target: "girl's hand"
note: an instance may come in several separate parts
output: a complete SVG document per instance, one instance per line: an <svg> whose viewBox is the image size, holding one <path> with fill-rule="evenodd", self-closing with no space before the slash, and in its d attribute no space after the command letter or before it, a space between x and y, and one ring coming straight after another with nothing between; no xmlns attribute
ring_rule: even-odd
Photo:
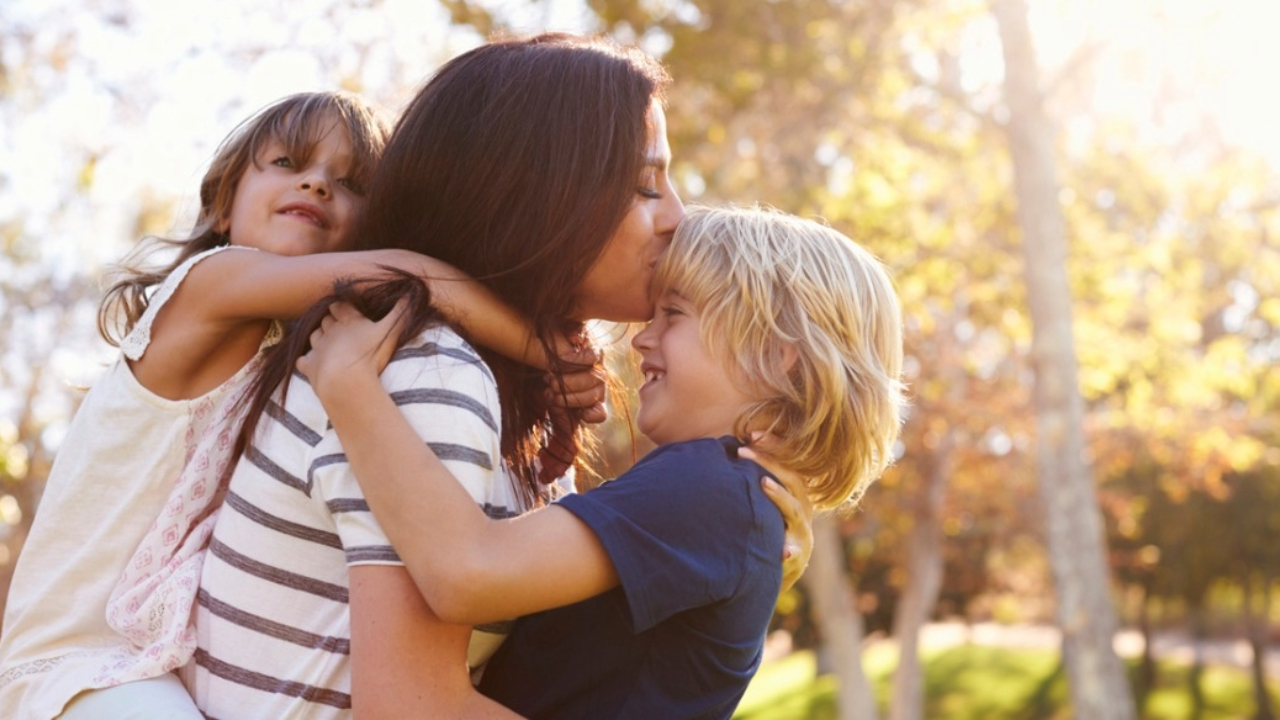
<svg viewBox="0 0 1280 720"><path fill-rule="evenodd" d="M739 448L739 455L756 461L778 480L767 477L762 480L762 487L767 496L781 511L786 527L783 555L783 573L782 592L790 589L800 578L807 567L813 548L813 507L809 499L804 478L782 466L771 452L776 445L772 436L761 433L752 436L751 445Z"/></svg>
<svg viewBox="0 0 1280 720"><path fill-rule="evenodd" d="M559 375L548 373L544 376L547 401L552 408L576 411L577 418L583 422L595 424L603 422L608 418L605 403L607 392L606 375L603 364L604 356L602 351L589 345L570 345L566 342L563 348L559 348L561 361L566 369Z"/></svg>
<svg viewBox="0 0 1280 720"><path fill-rule="evenodd" d="M311 350L298 359L297 368L307 379L322 401L342 392L342 387L346 381L376 379L386 366L397 347L401 324L408 303L402 299L381 321L375 322L366 318L351 305L340 302L331 305L328 314L310 337Z"/></svg>

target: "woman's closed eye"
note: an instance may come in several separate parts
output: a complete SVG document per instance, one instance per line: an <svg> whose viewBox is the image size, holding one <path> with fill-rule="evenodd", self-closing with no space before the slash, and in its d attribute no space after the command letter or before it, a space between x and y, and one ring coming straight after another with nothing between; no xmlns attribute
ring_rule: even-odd
<svg viewBox="0 0 1280 720"><path fill-rule="evenodd" d="M658 178L656 170L650 166L642 174L637 190L638 194L645 198L657 200L663 198L663 193L658 190Z"/></svg>

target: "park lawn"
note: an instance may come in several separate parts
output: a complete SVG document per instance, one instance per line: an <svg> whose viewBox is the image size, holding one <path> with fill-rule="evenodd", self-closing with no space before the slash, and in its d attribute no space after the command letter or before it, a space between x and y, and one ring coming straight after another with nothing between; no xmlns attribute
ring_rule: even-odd
<svg viewBox="0 0 1280 720"><path fill-rule="evenodd" d="M1066 680L1056 652L979 646L961 646L925 654L926 718L945 720L1068 720ZM749 688L734 716L735 720L827 720L836 718L834 677L817 677L813 652L800 651L763 666ZM1252 685L1245 670L1210 665L1201 678L1207 706L1201 720L1251 717L1253 710ZM1191 701L1186 686L1188 667L1176 663L1161 662L1157 688L1147 697L1141 717L1147 720L1171 720L1191 717ZM864 655L864 666L876 690L882 714L887 706L896 652L889 644L871 647ZM1280 688L1272 685L1273 707L1280 708Z"/></svg>

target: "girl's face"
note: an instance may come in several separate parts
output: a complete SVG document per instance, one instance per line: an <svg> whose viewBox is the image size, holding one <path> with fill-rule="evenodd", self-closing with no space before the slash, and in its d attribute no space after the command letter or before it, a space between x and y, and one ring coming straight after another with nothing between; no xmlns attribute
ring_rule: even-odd
<svg viewBox="0 0 1280 720"><path fill-rule="evenodd" d="M632 345L639 352L645 381L639 391L640 408L636 420L638 429L657 444L733 434L737 421L755 399L748 391L749 383L729 371L726 365L713 355L702 339L700 321L692 303L674 291L667 291L658 299L655 317L646 328L633 338Z"/></svg>
<svg viewBox="0 0 1280 720"><path fill-rule="evenodd" d="M622 322L643 321L653 316L650 286L658 258L670 243L675 228L684 215L684 208L668 176L671 152L666 133L665 113L656 100L647 112L650 140L644 173L638 180L637 196L626 216L613 233L604 251L583 280L576 293L578 319L601 319Z"/></svg>
<svg viewBox="0 0 1280 720"><path fill-rule="evenodd" d="M280 140L274 139L261 149L255 163L250 163L237 185L229 215L220 229L229 233L231 244L255 248L280 255L293 256L341 250L346 247L357 210L364 202L363 193L348 175L355 169L351 145L344 126L335 121L327 127L305 160L292 156Z"/></svg>

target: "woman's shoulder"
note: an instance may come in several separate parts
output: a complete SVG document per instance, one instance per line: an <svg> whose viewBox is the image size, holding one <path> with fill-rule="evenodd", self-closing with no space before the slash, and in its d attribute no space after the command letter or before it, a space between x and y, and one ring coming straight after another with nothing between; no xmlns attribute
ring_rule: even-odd
<svg viewBox="0 0 1280 720"><path fill-rule="evenodd" d="M451 381L466 382L468 377L488 385L495 385L493 373L475 348L454 329L443 323L433 323L414 338L403 345L393 354L387 370L394 373L407 372L416 374L428 368L448 374Z"/></svg>

